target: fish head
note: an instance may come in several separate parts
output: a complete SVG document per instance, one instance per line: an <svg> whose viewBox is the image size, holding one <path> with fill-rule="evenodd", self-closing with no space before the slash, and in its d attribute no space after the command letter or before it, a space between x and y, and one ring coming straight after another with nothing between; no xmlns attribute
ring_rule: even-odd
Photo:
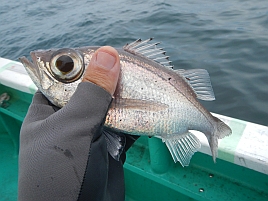
<svg viewBox="0 0 268 201"><path fill-rule="evenodd" d="M59 107L63 107L69 100L75 91L78 85L82 80L83 75L91 58L93 54L97 48L83 47L85 48L75 48L77 49L68 48L45 50L41 50L33 51L30 53L32 60L32 62L25 57L21 57L20 60L34 83L43 94L47 97L50 102Z"/></svg>

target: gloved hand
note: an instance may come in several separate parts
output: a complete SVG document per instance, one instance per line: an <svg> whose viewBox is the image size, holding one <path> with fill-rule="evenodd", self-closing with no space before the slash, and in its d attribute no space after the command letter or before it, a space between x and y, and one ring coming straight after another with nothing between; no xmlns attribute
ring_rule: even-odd
<svg viewBox="0 0 268 201"><path fill-rule="evenodd" d="M102 134L102 129L109 106L112 100L112 96L115 90L119 75L120 68L119 57L117 51L110 47L102 47L94 54L86 71L83 80L79 85L76 91L66 106L60 109L55 108L43 95L41 92L37 92L34 97L22 126L20 138L19 171L19 187L18 200L22 201L37 200L99 200L124 200L124 182L122 161L117 161L110 157L107 151L107 146L105 138ZM132 139L131 145L135 139Z"/></svg>

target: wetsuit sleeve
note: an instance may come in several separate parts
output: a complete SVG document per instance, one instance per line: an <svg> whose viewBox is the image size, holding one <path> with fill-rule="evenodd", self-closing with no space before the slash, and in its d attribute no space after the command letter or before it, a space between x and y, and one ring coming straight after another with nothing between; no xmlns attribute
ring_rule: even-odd
<svg viewBox="0 0 268 201"><path fill-rule="evenodd" d="M55 112L55 108L48 104L48 100L38 91L34 97L24 121L21 129L20 140L19 169L19 184L18 201L40 200L38 201L49 200L83 200L84 193L85 186L91 188L88 200L98 200L105 199L103 193L107 191L108 180L111 169L109 166L109 158L105 139L101 132L109 106L112 100L111 95L100 87L90 83L82 82L66 106ZM119 160L117 164L119 168L118 176L121 177L121 187L123 178L122 164ZM112 171L117 171L116 165L112 169Z"/></svg>

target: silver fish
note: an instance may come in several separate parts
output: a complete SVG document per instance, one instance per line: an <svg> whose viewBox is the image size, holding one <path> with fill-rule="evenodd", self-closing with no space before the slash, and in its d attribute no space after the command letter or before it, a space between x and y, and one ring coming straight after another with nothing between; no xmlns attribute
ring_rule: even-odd
<svg viewBox="0 0 268 201"><path fill-rule="evenodd" d="M217 156L218 140L233 133L227 125L217 118L213 116L199 103L197 99L208 100L215 100L209 76L207 71L203 69L185 70L181 69L177 70L173 69L163 49L157 47L158 43L151 43L152 38L144 41L140 39L126 45L121 49L117 49L120 57L121 73L113 101L106 117L105 126L115 132L123 132L128 134L137 135L157 136L161 138L168 148L175 162L179 161L184 166L188 166L192 155L200 148L201 144L197 137L188 130L198 130L205 134L209 143L214 162ZM68 101L73 94L81 80L87 66L93 54L100 47L82 47L80 48L70 48L45 50L41 50L30 52L33 62L28 61L25 57L20 58L29 75L40 91L56 106L63 107Z"/></svg>

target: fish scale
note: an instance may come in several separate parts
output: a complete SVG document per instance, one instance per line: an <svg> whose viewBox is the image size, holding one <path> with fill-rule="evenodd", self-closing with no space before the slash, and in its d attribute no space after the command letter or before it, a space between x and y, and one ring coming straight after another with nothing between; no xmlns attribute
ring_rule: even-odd
<svg viewBox="0 0 268 201"><path fill-rule="evenodd" d="M118 160L125 141L122 140L119 133L138 135L157 136L166 144L175 162L179 161L184 166L189 165L192 155L199 149L201 145L197 137L188 130L198 130L205 134L209 142L214 162L217 155L218 139L222 138L231 134L231 130L227 125L217 118L211 115L200 103L197 98L208 101L214 100L215 98L207 71L203 69L196 69L186 70L182 69L174 70L163 49L157 47L159 43L152 43L152 38L144 41L140 39L126 45L121 49L117 49L120 58L121 72L114 97L114 99L107 114L103 133L107 140L107 150L114 159ZM28 61L25 57L20 58L29 75L38 88L51 102L57 106L62 107L68 102L80 82L93 54L100 47L83 47L79 48L68 48L45 50L40 50L31 52L32 62ZM68 61L73 61L73 69L61 72L61 68L66 66L57 67L57 63L64 63L63 58L68 58Z"/></svg>

